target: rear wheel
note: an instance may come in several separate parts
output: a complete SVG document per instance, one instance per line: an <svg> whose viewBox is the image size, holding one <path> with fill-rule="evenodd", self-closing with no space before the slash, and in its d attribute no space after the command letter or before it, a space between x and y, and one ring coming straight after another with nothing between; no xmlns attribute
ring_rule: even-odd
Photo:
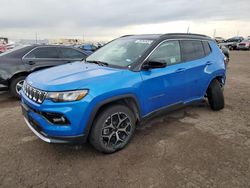
<svg viewBox="0 0 250 188"><path fill-rule="evenodd" d="M135 117L133 113L128 107L121 105L115 105L108 107L101 112L97 117L94 122L93 127L90 134L90 143L99 151L105 153L112 153L114 152L122 149L128 144L132 137L135 129Z"/></svg>
<svg viewBox="0 0 250 188"><path fill-rule="evenodd" d="M221 85L218 80L214 79L216 80L213 80L210 84L208 89L207 92L208 101L212 110L216 110L214 111L220 110L224 108L224 98L223 91Z"/></svg>
<svg viewBox="0 0 250 188"><path fill-rule="evenodd" d="M24 81L26 77L27 76L22 76L18 77L12 80L10 86L10 92L12 96L18 98L19 100L20 96L20 92L22 88Z"/></svg>

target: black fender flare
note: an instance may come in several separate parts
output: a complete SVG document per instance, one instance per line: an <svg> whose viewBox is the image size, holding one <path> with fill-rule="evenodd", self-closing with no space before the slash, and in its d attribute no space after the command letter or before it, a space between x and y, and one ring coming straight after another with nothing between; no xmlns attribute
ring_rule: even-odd
<svg viewBox="0 0 250 188"><path fill-rule="evenodd" d="M84 133L86 140L88 136L90 131L95 118L98 112L101 108L102 107L107 104L123 99L126 99L131 98L135 101L139 115L139 119L141 119L141 109L138 101L134 94L121 94L123 95L114 96L110 98L108 98L103 101L102 101L96 105L92 111L88 120L87 123Z"/></svg>

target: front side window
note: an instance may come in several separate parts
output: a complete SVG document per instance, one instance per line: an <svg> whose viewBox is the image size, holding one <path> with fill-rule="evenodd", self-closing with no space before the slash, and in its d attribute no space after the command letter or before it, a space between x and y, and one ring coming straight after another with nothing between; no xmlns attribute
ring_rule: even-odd
<svg viewBox="0 0 250 188"><path fill-rule="evenodd" d="M108 63L108 64L122 67L126 67L136 62L151 45L153 42L153 40L129 38L121 38L116 40L115 40L104 46L94 53L87 58L86 61L89 62L95 61Z"/></svg>
<svg viewBox="0 0 250 188"><path fill-rule="evenodd" d="M179 41L165 41L167 42L163 42L159 47L158 46L148 59L148 61L154 61L166 63L168 65L179 63L181 62L181 57Z"/></svg>
<svg viewBox="0 0 250 188"><path fill-rule="evenodd" d="M37 48L32 51L27 55L26 56L25 58L59 58L58 51L56 47L39 47L41 48Z"/></svg>
<svg viewBox="0 0 250 188"><path fill-rule="evenodd" d="M82 59L86 57L86 55L74 49L68 48L60 48L60 58L71 59Z"/></svg>
<svg viewBox="0 0 250 188"><path fill-rule="evenodd" d="M182 53L182 57L184 61L189 61L199 59L205 56L205 53L203 47L202 42L198 40L181 40L180 43L181 43Z"/></svg>

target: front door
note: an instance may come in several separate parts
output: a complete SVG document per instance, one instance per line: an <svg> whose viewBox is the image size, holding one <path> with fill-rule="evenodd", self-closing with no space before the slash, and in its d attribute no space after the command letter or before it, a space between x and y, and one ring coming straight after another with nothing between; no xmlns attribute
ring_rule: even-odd
<svg viewBox="0 0 250 188"><path fill-rule="evenodd" d="M146 61L157 61L164 62L168 65L164 68L158 68L149 70L145 70L141 71L142 81L143 79L142 88L142 94L144 98L144 109L146 109L146 114L148 114L162 108L179 103L183 103L185 94L187 89L185 83L185 64L181 63L181 57L179 41L174 41L166 41L160 44L154 51Z"/></svg>

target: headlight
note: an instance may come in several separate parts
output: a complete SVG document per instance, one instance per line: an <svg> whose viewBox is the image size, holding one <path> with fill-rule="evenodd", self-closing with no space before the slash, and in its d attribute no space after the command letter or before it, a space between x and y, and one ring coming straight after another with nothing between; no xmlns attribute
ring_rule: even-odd
<svg viewBox="0 0 250 188"><path fill-rule="evenodd" d="M78 101L85 97L87 95L88 91L89 90L77 90L75 91L56 92L48 92L47 96L46 98L51 100L55 102L65 102Z"/></svg>

